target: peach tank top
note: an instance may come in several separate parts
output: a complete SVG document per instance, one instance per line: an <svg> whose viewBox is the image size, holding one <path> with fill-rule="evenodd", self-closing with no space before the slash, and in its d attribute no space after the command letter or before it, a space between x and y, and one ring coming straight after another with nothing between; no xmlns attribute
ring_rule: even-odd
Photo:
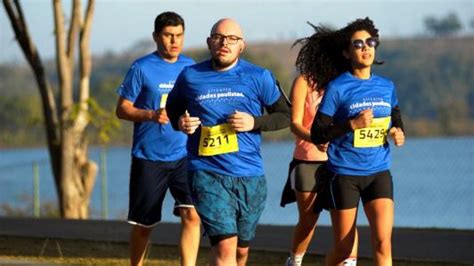
<svg viewBox="0 0 474 266"><path fill-rule="evenodd" d="M295 148L293 156L295 159L307 161L327 161L327 153L319 151L313 143L303 140L296 136ZM304 128L310 130L319 105L321 101L323 94L315 90L311 90L313 91L308 92L305 101L304 112L302 124Z"/></svg>

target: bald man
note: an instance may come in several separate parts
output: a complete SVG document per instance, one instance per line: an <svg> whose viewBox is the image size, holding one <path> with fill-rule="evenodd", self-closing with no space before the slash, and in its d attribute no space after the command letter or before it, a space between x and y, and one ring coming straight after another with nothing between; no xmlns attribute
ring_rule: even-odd
<svg viewBox="0 0 474 266"><path fill-rule="evenodd" d="M276 80L270 71L239 58L245 47L245 43L242 30L238 23L231 19L221 19L212 28L207 43L212 59L185 68L178 77L174 87L168 97L166 108L172 126L176 129L188 134L188 176L194 203L203 225L206 234L210 240L213 252L212 265L246 265L250 242L254 237L257 224L265 205L267 191L262 158L260 154L261 132L282 129L290 125L290 112L289 107L279 89ZM264 115L264 107L268 114Z"/></svg>

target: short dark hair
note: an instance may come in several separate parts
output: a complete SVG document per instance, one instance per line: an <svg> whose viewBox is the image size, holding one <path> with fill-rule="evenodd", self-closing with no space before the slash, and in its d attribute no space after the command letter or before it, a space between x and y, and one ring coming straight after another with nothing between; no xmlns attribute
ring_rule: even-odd
<svg viewBox="0 0 474 266"><path fill-rule="evenodd" d="M185 26L184 19L178 14L174 12L168 11L160 14L155 18L154 25L154 31L157 33L161 32L161 31L164 27L171 26L177 26L182 25L184 31Z"/></svg>

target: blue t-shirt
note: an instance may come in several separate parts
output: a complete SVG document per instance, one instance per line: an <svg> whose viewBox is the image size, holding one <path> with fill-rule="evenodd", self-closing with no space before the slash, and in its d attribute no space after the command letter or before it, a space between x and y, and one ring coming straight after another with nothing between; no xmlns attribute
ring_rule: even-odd
<svg viewBox="0 0 474 266"><path fill-rule="evenodd" d="M356 78L350 72L345 72L329 83L326 91L318 111L333 118L334 124L352 119L358 115L362 110L369 109L373 110L374 118L390 117L392 109L398 105L395 87L392 81L376 75L372 74L370 78L365 80ZM359 148L354 147L354 132L350 132L330 142L328 149L328 168L333 172L338 174L362 176L363 175L370 175L390 168L391 155L388 142L380 146L374 147L369 147Z"/></svg>
<svg viewBox="0 0 474 266"><path fill-rule="evenodd" d="M173 87L176 79L179 74L184 67L194 64L194 61L186 56L180 55L177 61L173 63L166 62L155 52L138 59L132 64L121 86L117 89L117 93L122 97L134 103L134 107L141 109L152 110L156 110L163 107L166 102L166 97ZM145 122L134 122L132 156L146 160L157 161L173 161L181 159L187 155L186 146L186 135L181 132L174 131L170 123L164 125L154 122L149 121Z"/></svg>
<svg viewBox="0 0 474 266"><path fill-rule="evenodd" d="M237 111L249 113L253 116L262 116L264 106L269 106L275 103L280 96L275 79L270 71L252 64L244 60L240 59L234 67L226 71L215 71L212 67L210 60L185 68L177 79L175 86L168 98L168 104L181 104L185 106L191 116L200 117L201 125L209 127L226 123L229 116ZM261 135L259 131L242 132L237 133L238 151L234 152L209 156L200 156L198 150L202 127L199 127L194 134L188 136L189 170L206 170L225 175L237 177L248 176L260 176L264 174L263 163L260 153Z"/></svg>

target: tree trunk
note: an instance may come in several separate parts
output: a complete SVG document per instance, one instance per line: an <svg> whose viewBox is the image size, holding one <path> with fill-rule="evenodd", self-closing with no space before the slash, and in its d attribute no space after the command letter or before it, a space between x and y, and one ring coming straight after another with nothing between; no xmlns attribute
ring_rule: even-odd
<svg viewBox="0 0 474 266"><path fill-rule="evenodd" d="M60 201L62 218L84 219L89 217L89 200L95 181L98 166L93 162L88 160L87 147L84 132L89 122L88 115L89 81L90 65L89 45L83 43L89 40L94 1L89 1L86 13L85 23L81 22L80 0L74 0L73 5L68 37L66 40L61 0L53 0L55 22L57 67L60 84L60 106L61 136L62 140L61 147L61 192ZM80 45L79 56L80 73L79 86L79 101L74 104L73 95L74 42L78 28ZM76 107L77 112L73 112Z"/></svg>
<svg viewBox="0 0 474 266"><path fill-rule="evenodd" d="M88 160L88 145L83 137L83 133L71 130L64 132L62 150L63 157L62 159L71 163L65 164L68 168L63 169L62 173L61 196L61 216L66 218L79 219L84 219L89 217L89 208L90 198L96 178L97 170L98 169L97 164L92 161Z"/></svg>

